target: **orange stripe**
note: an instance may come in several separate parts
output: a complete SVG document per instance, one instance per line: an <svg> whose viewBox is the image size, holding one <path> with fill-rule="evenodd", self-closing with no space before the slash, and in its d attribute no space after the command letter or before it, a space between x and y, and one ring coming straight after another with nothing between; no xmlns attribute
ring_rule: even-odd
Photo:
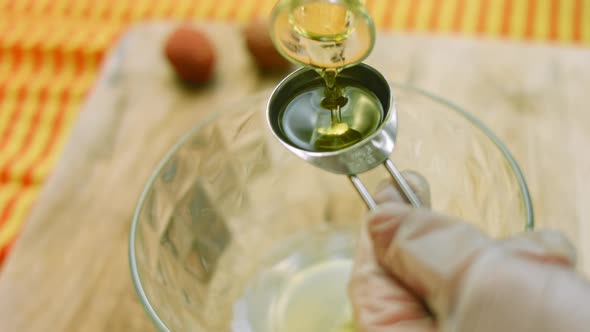
<svg viewBox="0 0 590 332"><path fill-rule="evenodd" d="M33 115L26 134L20 147L20 149L15 151L14 155L6 161L4 165L0 165L0 184L8 182L12 170L15 164L21 159L26 156L26 154L30 147L34 139L35 135L39 132L38 129L40 123L41 117L44 112L44 107L48 94L47 87L43 87L38 96L29 94L30 99L38 97L39 101L36 106L36 110Z"/></svg>
<svg viewBox="0 0 590 332"><path fill-rule="evenodd" d="M80 16L83 18L91 18L95 7L93 2L87 1L89 2L86 2L81 11Z"/></svg>
<svg viewBox="0 0 590 332"><path fill-rule="evenodd" d="M73 9L75 1L67 1L66 4L63 9L63 15L65 16L69 16L71 13Z"/></svg>
<svg viewBox="0 0 590 332"><path fill-rule="evenodd" d="M558 38L559 21L560 11L559 4L559 0L551 0L550 5L549 22L549 26L548 39L551 40L557 40Z"/></svg>
<svg viewBox="0 0 590 332"><path fill-rule="evenodd" d="M386 5L384 10L384 14L382 27L377 27L384 30L388 30L392 29L392 22L393 14L395 11L397 3L396 0L390 0L386 2Z"/></svg>
<svg viewBox="0 0 590 332"><path fill-rule="evenodd" d="M218 0L214 2L212 0L212 4L211 6L206 13L205 16L208 19L214 19L217 17L217 13L221 8L221 0Z"/></svg>
<svg viewBox="0 0 590 332"><path fill-rule="evenodd" d="M23 11L29 13L30 13L33 8L33 3L37 1L33 0L27 0L29 1L25 1L25 6L24 4ZM24 0L20 0L22 1Z"/></svg>
<svg viewBox="0 0 590 332"><path fill-rule="evenodd" d="M8 50L8 51L12 51L13 57L13 65L14 71L12 72L16 74L18 71L18 69L22 63L23 57L23 53L20 48L16 47L16 44L13 48Z"/></svg>
<svg viewBox="0 0 590 332"><path fill-rule="evenodd" d="M184 15L188 18L193 18L196 16L197 8L197 1L190 1L189 5L186 11L186 15ZM254 7L253 5L252 7Z"/></svg>
<svg viewBox="0 0 590 332"><path fill-rule="evenodd" d="M17 1L8 1L5 5L4 11L5 9L8 12L12 11L14 6L16 2Z"/></svg>
<svg viewBox="0 0 590 332"><path fill-rule="evenodd" d="M147 7L147 9L145 13L144 18L152 18L154 15L156 8L157 10L157 6L156 2L152 1L151 1Z"/></svg>
<svg viewBox="0 0 590 332"><path fill-rule="evenodd" d="M406 22L406 25L405 25L408 30L413 30L415 27L416 19L418 12L419 4L420 0L414 0L416 1L411 1L408 11Z"/></svg>
<svg viewBox="0 0 590 332"><path fill-rule="evenodd" d="M256 3L252 6L251 6L247 14L248 15L245 15L247 22L249 22L255 19L256 18L257 10L258 3Z"/></svg>
<svg viewBox="0 0 590 332"><path fill-rule="evenodd" d="M435 31L437 28L439 24L440 14L440 10L442 5L442 1L440 0L432 0L433 2L431 13L429 20L429 27L431 31Z"/></svg>
<svg viewBox="0 0 590 332"><path fill-rule="evenodd" d="M31 184L36 166L40 165L48 156L50 152L51 152L60 133L61 128L63 124L63 119L68 108L68 104L73 98L69 90L65 89L60 96L60 110L56 116L50 133L50 137L39 155L31 165L25 170L23 177L23 183L26 185ZM85 59L82 54L78 53L74 59L75 64L74 73L71 77L72 81L78 79L85 68ZM71 86L72 82L70 82L65 86Z"/></svg>
<svg viewBox="0 0 590 332"><path fill-rule="evenodd" d="M458 0L456 4L455 13L455 14L453 18L452 31L458 32L461 31L463 19L463 16L465 4L464 0Z"/></svg>
<svg viewBox="0 0 590 332"><path fill-rule="evenodd" d="M174 7L176 4L176 2L168 2L168 7L166 11L164 11L163 16L164 17L172 17L174 13ZM237 4L233 7L237 7L238 6Z"/></svg>
<svg viewBox="0 0 590 332"><path fill-rule="evenodd" d="M528 39L531 39L534 35L535 22L536 8L536 0L528 0L527 3L528 5L527 10L527 14L525 26L524 37Z"/></svg>
<svg viewBox="0 0 590 332"><path fill-rule="evenodd" d="M512 4L512 0L505 0L504 3L503 17L501 29L501 35L505 37L509 36L510 35L511 25L511 18L513 9Z"/></svg>
<svg viewBox="0 0 590 332"><path fill-rule="evenodd" d="M8 243L2 247L0 247L0 274L2 270L3 263L6 259L8 256L8 254L13 245L16 240L16 237L13 239Z"/></svg>
<svg viewBox="0 0 590 332"><path fill-rule="evenodd" d="M99 18L100 19L107 21L109 20L113 13L113 10L114 6L112 5L108 5L104 7L104 11L101 14Z"/></svg>
<svg viewBox="0 0 590 332"><path fill-rule="evenodd" d="M121 9L120 20L124 22L129 23L131 22L133 9L135 5L133 4L128 3L124 3L123 8Z"/></svg>
<svg viewBox="0 0 590 332"><path fill-rule="evenodd" d="M581 41L582 37L582 17L584 17L582 11L583 11L582 0L574 0L573 18L572 27L573 31L572 35L572 39L577 42Z"/></svg>
<svg viewBox="0 0 590 332"><path fill-rule="evenodd" d="M480 3L480 7L478 15L478 20L477 24L476 29L477 34L483 34L486 30L487 23L487 19L489 14L489 5L488 0L481 0Z"/></svg>
<svg viewBox="0 0 590 332"><path fill-rule="evenodd" d="M30 185L33 181L33 177L36 166L40 165L49 155L53 148L58 137L63 123L63 119L68 108L68 102L70 102L71 98L69 91L65 90L61 93L60 100L60 109L53 122L53 125L51 130L50 137L46 143L43 149L35 160L25 171L23 177L22 183L26 186Z"/></svg>
<svg viewBox="0 0 590 332"><path fill-rule="evenodd" d="M226 18L229 21L233 21L237 19L239 10L242 5L241 3L236 2L232 4Z"/></svg>
<svg viewBox="0 0 590 332"><path fill-rule="evenodd" d="M44 3L42 9L41 7L41 12L45 14L49 14L52 10L55 2L54 0L49 0Z"/></svg>
<svg viewBox="0 0 590 332"><path fill-rule="evenodd" d="M22 191L24 190L20 190L16 192L6 204L0 215L0 227L5 223L6 223L12 214L14 210L14 208L18 202L18 201L22 196Z"/></svg>
<svg viewBox="0 0 590 332"><path fill-rule="evenodd" d="M20 110L21 110L25 102L27 95L26 87L23 84L18 90L15 96L16 100L16 103L13 110L9 120L8 125L5 131L0 139L0 152L4 148L13 134L14 128L19 120L21 114Z"/></svg>

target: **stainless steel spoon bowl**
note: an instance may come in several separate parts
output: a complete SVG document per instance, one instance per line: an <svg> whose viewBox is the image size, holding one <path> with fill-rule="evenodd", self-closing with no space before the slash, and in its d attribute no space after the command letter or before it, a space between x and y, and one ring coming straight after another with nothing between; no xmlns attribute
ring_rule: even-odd
<svg viewBox="0 0 590 332"><path fill-rule="evenodd" d="M421 207L420 201L389 158L395 147L395 142L398 126L396 109L391 86L387 80L375 69L365 64L361 64L345 69L339 74L338 78L361 86L369 90L378 98L384 112L383 119L378 127L374 132L355 144L339 150L321 152L305 150L291 143L282 130L280 124L280 116L286 105L296 96L311 88L324 84L322 78L312 69L302 68L292 73L282 80L272 93L267 106L267 122L274 136L290 151L302 159L329 172L348 175L361 196L371 210L375 208L376 204L356 174L362 173L383 164L389 172L410 203L416 207ZM300 125L304 126L311 122L306 120L305 113Z"/></svg>

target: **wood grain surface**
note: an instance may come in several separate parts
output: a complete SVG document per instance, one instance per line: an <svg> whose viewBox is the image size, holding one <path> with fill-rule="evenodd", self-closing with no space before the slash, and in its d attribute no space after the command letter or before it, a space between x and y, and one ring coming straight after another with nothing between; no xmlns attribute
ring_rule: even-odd
<svg viewBox="0 0 590 332"><path fill-rule="evenodd" d="M215 43L219 58L216 83L196 89L181 88L162 57L162 44L174 23L162 23L136 27L126 35L112 52L104 66L102 75L78 120L59 165L49 180L0 276L0 331L149 331L153 329L134 292L128 266L127 243L132 213L140 193L152 170L168 148L187 130L206 115L231 101L273 87L279 78L259 75L246 52L239 28L221 25L203 26L210 35L220 37ZM391 80L410 83L452 100L484 121L509 147L525 173L533 196L538 227L562 229L576 244L580 252L580 266L586 273L590 272L590 161L587 151L590 140L590 50L413 35L380 35L374 52L368 62L379 69Z"/></svg>

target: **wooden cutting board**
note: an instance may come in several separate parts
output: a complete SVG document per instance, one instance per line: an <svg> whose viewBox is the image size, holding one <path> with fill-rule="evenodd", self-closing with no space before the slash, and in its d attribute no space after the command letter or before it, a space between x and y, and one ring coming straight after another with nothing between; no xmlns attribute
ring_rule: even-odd
<svg viewBox="0 0 590 332"><path fill-rule="evenodd" d="M132 213L140 193L152 170L168 148L195 123L223 105L274 86L279 78L259 75L246 52L238 27L211 24L203 26L211 36L223 37L215 43L219 59L216 82L196 90L180 88L162 56L162 43L175 24L163 23L140 26L127 33L112 51L105 64L99 81L81 113L59 164L46 185L28 220L27 225L0 275L0 331L148 331L153 329L134 292L128 268L127 241ZM524 170L533 196L538 227L562 229L577 244L581 254L581 267L590 272L590 158L588 152L590 141L590 50L413 35L380 35L374 53L368 62L379 69L391 80L413 84L445 97L468 109L491 127L509 147Z"/></svg>

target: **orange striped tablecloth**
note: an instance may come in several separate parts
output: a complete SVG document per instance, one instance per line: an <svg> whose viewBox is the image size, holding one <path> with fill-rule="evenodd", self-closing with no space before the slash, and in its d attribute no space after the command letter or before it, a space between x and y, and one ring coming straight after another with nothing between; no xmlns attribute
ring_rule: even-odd
<svg viewBox="0 0 590 332"><path fill-rule="evenodd" d="M266 16L276 0L0 0L0 264L14 241L41 187L59 156L84 98L92 86L100 63L106 51L126 28L135 22L152 19L210 19L239 22L246 22L258 16ZM590 0L366 0L366 4L379 29L455 34L590 46Z"/></svg>

